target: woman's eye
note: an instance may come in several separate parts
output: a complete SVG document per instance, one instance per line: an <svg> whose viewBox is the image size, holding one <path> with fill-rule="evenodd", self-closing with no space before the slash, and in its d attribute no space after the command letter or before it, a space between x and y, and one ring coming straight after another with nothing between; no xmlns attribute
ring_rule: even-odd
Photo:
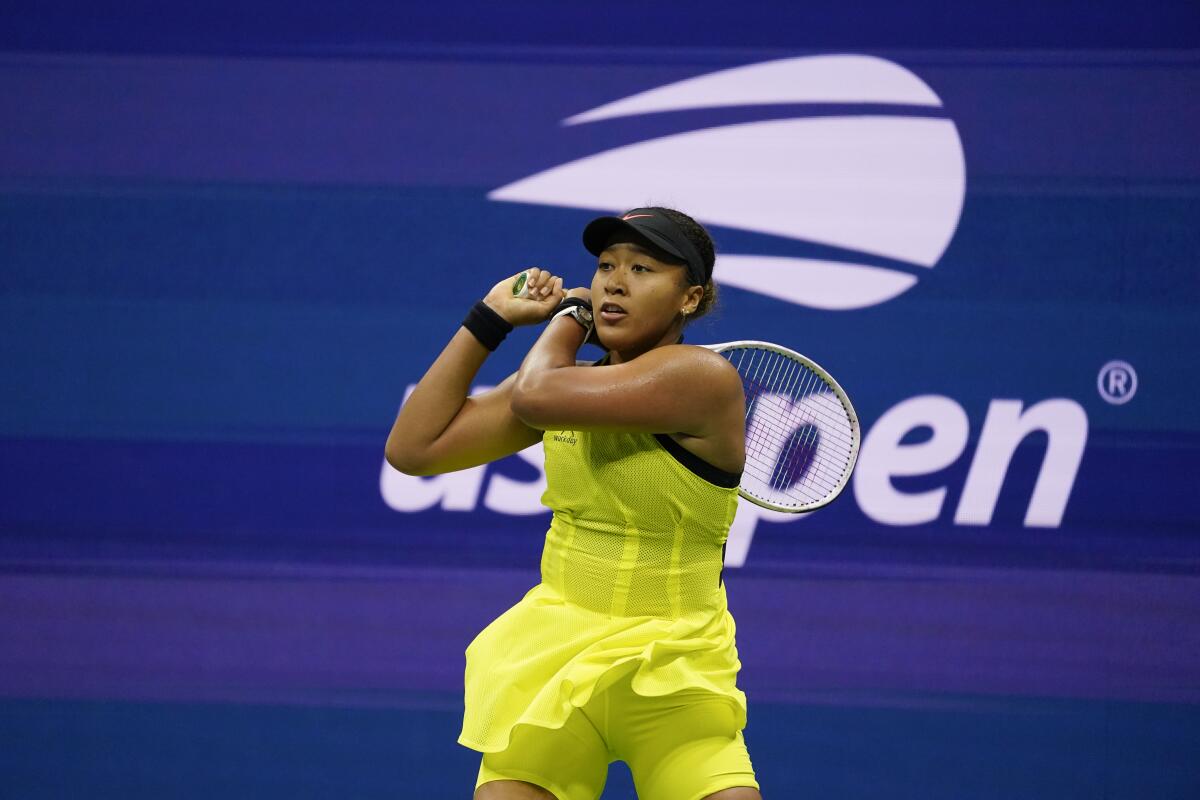
<svg viewBox="0 0 1200 800"><path fill-rule="evenodd" d="M643 265L639 264L635 264L633 268L635 272L636 271L650 271L648 266Z"/></svg>
<svg viewBox="0 0 1200 800"><path fill-rule="evenodd" d="M608 262L600 262L598 266L598 270L604 270L608 268L611 268L611 264Z"/></svg>

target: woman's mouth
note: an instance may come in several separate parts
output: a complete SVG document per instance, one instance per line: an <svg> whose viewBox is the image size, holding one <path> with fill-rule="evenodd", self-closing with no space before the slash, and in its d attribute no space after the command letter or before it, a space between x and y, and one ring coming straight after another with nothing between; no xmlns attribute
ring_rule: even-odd
<svg viewBox="0 0 1200 800"><path fill-rule="evenodd" d="M616 322L624 318L627 314L624 308L617 304L609 302L605 302L600 307L599 314L600 318L607 322L611 323Z"/></svg>

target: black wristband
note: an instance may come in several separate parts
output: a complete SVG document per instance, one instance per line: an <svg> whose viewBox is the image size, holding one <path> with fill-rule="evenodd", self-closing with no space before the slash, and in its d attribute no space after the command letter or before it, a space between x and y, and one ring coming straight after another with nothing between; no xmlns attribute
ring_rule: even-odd
<svg viewBox="0 0 1200 800"><path fill-rule="evenodd" d="M514 326L502 317L481 300L476 303L468 313L461 325L471 332L489 351L494 351Z"/></svg>

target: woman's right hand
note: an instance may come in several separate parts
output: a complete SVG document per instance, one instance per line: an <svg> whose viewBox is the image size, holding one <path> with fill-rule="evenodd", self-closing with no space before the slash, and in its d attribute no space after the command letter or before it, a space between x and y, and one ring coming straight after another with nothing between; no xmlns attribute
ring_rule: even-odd
<svg viewBox="0 0 1200 800"><path fill-rule="evenodd" d="M527 292L526 297L517 297L513 295L513 287L520 273L500 281L485 296L484 301L489 307L514 326L537 324L547 319L565 296L562 279L543 269L534 267L527 270L528 274L526 286Z"/></svg>

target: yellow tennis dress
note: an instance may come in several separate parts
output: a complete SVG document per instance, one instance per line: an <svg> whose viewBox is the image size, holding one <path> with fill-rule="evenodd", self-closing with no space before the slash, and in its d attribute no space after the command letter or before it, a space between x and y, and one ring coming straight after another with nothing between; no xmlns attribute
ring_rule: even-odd
<svg viewBox="0 0 1200 800"><path fill-rule="evenodd" d="M465 712L460 744L489 754L505 750L517 725L562 728L574 709L628 674L635 694L653 698L682 691L706 693L729 703L740 731L746 725L746 698L735 682L740 665L735 644L735 629L721 578L724 544L737 507L737 476L715 469L663 434L546 431L543 437L548 487L541 501L554 511L541 559L541 582L479 634L466 649Z"/></svg>

